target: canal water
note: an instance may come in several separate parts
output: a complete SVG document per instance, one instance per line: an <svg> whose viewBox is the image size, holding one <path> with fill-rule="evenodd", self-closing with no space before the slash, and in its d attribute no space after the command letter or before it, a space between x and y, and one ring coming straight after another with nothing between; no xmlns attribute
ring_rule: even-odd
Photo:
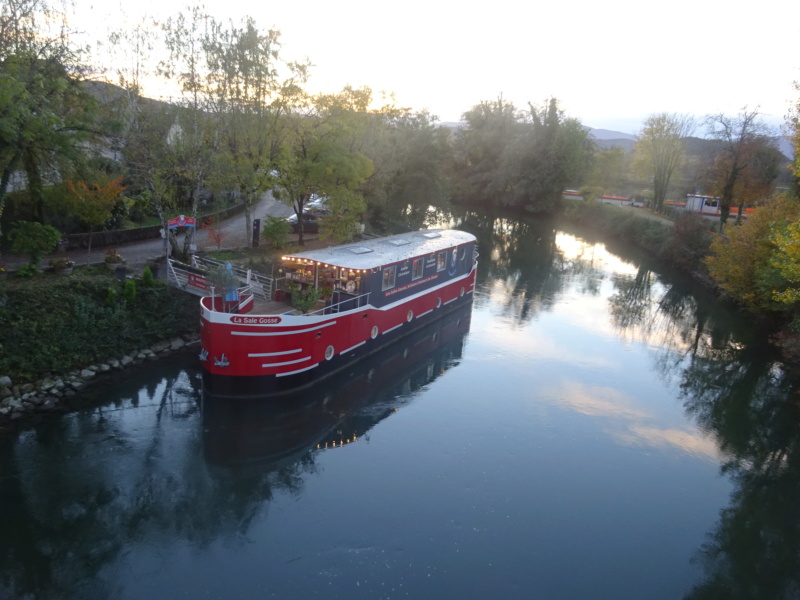
<svg viewBox="0 0 800 600"><path fill-rule="evenodd" d="M0 597L30 599L273 598L453 598L556 599L796 598L800 587L799 543L798 404L796 390L750 323L634 253L549 224L469 217L459 224L479 237L481 258L474 303L316 388L276 402L220 402L202 395L197 358L190 354L116 377L86 393L87 407L43 422L0 441Z"/></svg>

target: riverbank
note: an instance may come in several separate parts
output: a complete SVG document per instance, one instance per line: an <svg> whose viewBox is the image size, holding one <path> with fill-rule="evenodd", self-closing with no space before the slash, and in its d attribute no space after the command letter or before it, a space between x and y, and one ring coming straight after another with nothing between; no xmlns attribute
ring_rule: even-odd
<svg viewBox="0 0 800 600"><path fill-rule="evenodd" d="M194 332L159 342L147 347L119 354L79 369L74 369L63 374L47 376L37 381L14 385L9 376L0 377L0 434L36 421L48 413L68 412L74 408L73 403L87 386L100 380L119 375L121 371L125 371L149 362L160 360L194 348L199 345L199 336Z"/></svg>
<svg viewBox="0 0 800 600"><path fill-rule="evenodd" d="M611 237L639 247L657 259L682 271L710 290L719 291L717 285L709 276L703 260L709 255L710 245L714 232L709 229L709 222L690 213L673 221L642 208L624 207L592 202L566 200L563 218L571 223L585 227L598 234Z"/></svg>

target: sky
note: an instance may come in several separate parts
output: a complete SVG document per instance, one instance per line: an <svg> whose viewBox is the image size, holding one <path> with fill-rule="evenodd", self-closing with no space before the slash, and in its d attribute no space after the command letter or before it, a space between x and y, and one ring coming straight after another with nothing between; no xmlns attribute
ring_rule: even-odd
<svg viewBox="0 0 800 600"><path fill-rule="evenodd" d="M370 87L376 96L383 92L393 93L398 105L431 112L444 122L455 121L477 103L502 97L521 108L556 97L568 116L578 118L587 126L636 134L647 115L655 113L736 114L744 107L758 109L771 124L781 124L792 102L800 97L792 82L800 80L800 3L796 0L762 0L755 4L726 0L676 0L660 4L629 0L555 2L493 1L407 0L397 3L356 0L328 0L240 2L233 0L205 0L206 9L217 18L239 20L249 14L261 28L281 31L282 59L309 59L314 65L308 87L310 91L336 92L346 85ZM160 18L176 14L189 3L172 0L75 0L82 24L93 34L108 26L135 23L144 16Z"/></svg>

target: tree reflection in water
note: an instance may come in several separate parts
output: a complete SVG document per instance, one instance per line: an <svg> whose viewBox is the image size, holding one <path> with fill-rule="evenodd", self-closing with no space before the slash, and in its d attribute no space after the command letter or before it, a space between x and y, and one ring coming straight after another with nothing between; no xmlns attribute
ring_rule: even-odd
<svg viewBox="0 0 800 600"><path fill-rule="evenodd" d="M176 540L196 549L205 549L221 539L233 544L246 537L255 519L263 515L276 493L300 494L307 476L315 472L318 452L341 443L343 435L359 440L375 425L412 400L417 391L459 363L470 324L471 306L462 308L357 365L344 374L281 403L221 403L201 394L195 355L180 362L161 363L92 390L96 407L51 419L16 437L3 438L0 456L0 509L3 545L0 554L0 598L109 598L119 595L107 572L137 546L155 544L154 540Z"/></svg>
<svg viewBox="0 0 800 600"><path fill-rule="evenodd" d="M749 320L745 314L730 314L698 293L690 294L685 287L664 277L656 277L642 265L634 278L619 277L614 280L617 292L612 299L612 313L619 331L648 342L657 352L656 361L662 377L678 379L685 408L704 430L713 434L724 457L722 471L737 485L729 507L723 510L716 528L696 556L706 572L706 579L686 596L693 599L744 598L800 598L800 522L797 515L800 504L800 415L797 380L782 370L772 349L749 328L737 327L736 320Z"/></svg>
<svg viewBox="0 0 800 600"><path fill-rule="evenodd" d="M634 275L616 274L612 280L616 291L610 300L610 312L618 335L646 343L655 353L656 368L663 378L679 382L683 406L702 428L714 437L724 456L722 472L737 485L729 506L722 511L716 529L708 534L708 541L698 550L697 559L705 570L705 580L687 594L687 599L781 599L800 598L800 394L797 378L783 370L772 347L748 315L731 311L706 292L663 270L658 275L646 258L617 244L612 250L636 269ZM565 277L582 280L582 289L591 291L598 281L590 253L566 259L556 243L556 228L546 222L533 223L466 215L462 224L478 236L482 255L479 283L502 281L512 300L505 305L505 316L518 324L551 307L553 295L563 289ZM596 242L583 240L586 248L592 248Z"/></svg>

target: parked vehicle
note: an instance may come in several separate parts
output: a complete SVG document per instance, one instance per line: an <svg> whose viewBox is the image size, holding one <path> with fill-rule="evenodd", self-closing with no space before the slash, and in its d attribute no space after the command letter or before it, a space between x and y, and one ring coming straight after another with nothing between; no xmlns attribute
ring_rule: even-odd
<svg viewBox="0 0 800 600"><path fill-rule="evenodd" d="M329 200L327 197L314 194L306 205L307 208L327 208Z"/></svg>
<svg viewBox="0 0 800 600"><path fill-rule="evenodd" d="M306 233L317 233L322 220L331 213L322 209L308 210L303 213L303 231ZM298 223L298 219L296 213L285 219L290 224L290 233L299 233L300 229Z"/></svg>

